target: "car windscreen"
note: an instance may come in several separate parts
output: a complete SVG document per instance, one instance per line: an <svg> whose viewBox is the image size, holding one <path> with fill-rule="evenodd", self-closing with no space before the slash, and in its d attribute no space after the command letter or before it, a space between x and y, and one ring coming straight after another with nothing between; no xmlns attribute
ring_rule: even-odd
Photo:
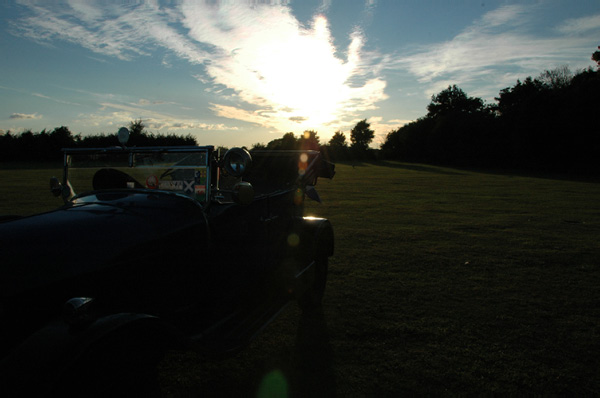
<svg viewBox="0 0 600 398"><path fill-rule="evenodd" d="M147 150L135 149L137 150L89 151L77 151L67 152L66 161L66 171L68 180L72 187L75 194L80 194L91 191L125 189L143 189L167 191L186 195L202 202L207 201L209 181L208 162L208 150L198 150L191 151Z"/></svg>

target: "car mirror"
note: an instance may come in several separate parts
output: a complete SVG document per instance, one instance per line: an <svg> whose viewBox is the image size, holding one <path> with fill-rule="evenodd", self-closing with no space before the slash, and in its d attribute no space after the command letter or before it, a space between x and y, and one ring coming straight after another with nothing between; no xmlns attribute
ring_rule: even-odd
<svg viewBox="0 0 600 398"><path fill-rule="evenodd" d="M51 192L55 197L59 197L61 195L62 191L62 185L58 179L57 177L51 177L50 180L50 188Z"/></svg>
<svg viewBox="0 0 600 398"><path fill-rule="evenodd" d="M130 137L130 130L125 127L121 127L118 131L117 135L119 143L120 143L122 147L125 147Z"/></svg>
<svg viewBox="0 0 600 398"><path fill-rule="evenodd" d="M234 201L239 204L246 205L250 204L254 198L254 189L252 185L248 182L239 182L234 185L232 192L232 196Z"/></svg>
<svg viewBox="0 0 600 398"><path fill-rule="evenodd" d="M252 158L249 152L242 148L232 148L225 153L223 164L224 162L224 167L227 173L232 176L238 178L243 176L247 171L250 167L252 163Z"/></svg>
<svg viewBox="0 0 600 398"><path fill-rule="evenodd" d="M51 177L50 182L50 189L52 193L55 197L62 196L63 202L66 204L74 195L73 189L68 181L66 185L61 184L57 177Z"/></svg>

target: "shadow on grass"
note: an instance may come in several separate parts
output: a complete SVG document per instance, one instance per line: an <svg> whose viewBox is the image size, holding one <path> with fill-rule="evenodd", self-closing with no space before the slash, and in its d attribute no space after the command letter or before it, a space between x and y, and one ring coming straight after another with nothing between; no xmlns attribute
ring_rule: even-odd
<svg viewBox="0 0 600 398"><path fill-rule="evenodd" d="M335 397L337 392L334 357L325 318L322 309L301 314L297 327L295 342L291 341L279 347L247 347L245 351L221 357L191 350L172 351L166 361L161 363L161 394L166 397L224 397L280 396L297 397Z"/></svg>
<svg viewBox="0 0 600 398"><path fill-rule="evenodd" d="M421 164L417 164L385 161L372 162L371 164L386 167L408 170L414 171L434 173L438 174L451 175L464 175L466 174L453 170L451 170L440 167Z"/></svg>
<svg viewBox="0 0 600 398"><path fill-rule="evenodd" d="M334 370L333 350L329 341L329 336L323 311L320 309L316 311L302 314L299 324L294 356L294 360L292 364L294 377L292 381L293 391L292 396L307 397L319 396L324 397L332 397L336 395L336 384Z"/></svg>
<svg viewBox="0 0 600 398"><path fill-rule="evenodd" d="M476 173L505 176L508 177L518 177L544 179L562 181L570 181L596 184L600 183L600 176L590 173L572 173L551 171L502 168L488 168L476 166L471 167L454 165L431 165L419 163L407 163L399 161L378 160L376 161L370 161L340 162L339 163L354 167L364 167L372 165L414 171L425 172L446 175L455 175L459 176L471 173Z"/></svg>

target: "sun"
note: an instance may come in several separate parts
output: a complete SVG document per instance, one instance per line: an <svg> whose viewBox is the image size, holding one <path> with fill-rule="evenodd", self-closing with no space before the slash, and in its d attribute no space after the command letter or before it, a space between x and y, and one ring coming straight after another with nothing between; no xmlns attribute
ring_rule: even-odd
<svg viewBox="0 0 600 398"><path fill-rule="evenodd" d="M235 89L235 98L227 98L240 101L236 104L212 104L217 115L253 123L279 131L294 132L309 130L318 130L323 127L333 131L351 123L363 111L373 109L376 102L386 98L384 93L385 81L371 73L372 79L365 78L364 61L361 56L364 39L362 35L355 32L350 37L350 43L345 50L336 48L326 17L318 14L309 26L302 26L292 15L280 12L276 18L270 14L236 31L234 45L224 39L222 50L224 57L217 63L206 65L207 71L213 77L215 82Z"/></svg>
<svg viewBox="0 0 600 398"><path fill-rule="evenodd" d="M329 39L329 34L326 30L326 18L319 18L315 23L312 34L305 34L297 35L286 40L275 40L263 46L257 58L261 59L259 73L263 78L261 88L262 95L270 102L278 105L282 116L305 118L312 123L319 124L334 119L339 106L347 95L344 84L347 77L346 67L342 61L334 56L335 51Z"/></svg>

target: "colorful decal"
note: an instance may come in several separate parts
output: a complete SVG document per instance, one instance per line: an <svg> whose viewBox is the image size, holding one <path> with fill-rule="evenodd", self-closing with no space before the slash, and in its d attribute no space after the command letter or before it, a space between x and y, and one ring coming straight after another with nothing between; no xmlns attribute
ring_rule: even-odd
<svg viewBox="0 0 600 398"><path fill-rule="evenodd" d="M197 183L201 183L205 182L207 174L206 169L200 169L195 172L195 180Z"/></svg>
<svg viewBox="0 0 600 398"><path fill-rule="evenodd" d="M195 192L195 194L198 196L204 196L206 193L206 185L196 185L194 186Z"/></svg>
<svg viewBox="0 0 600 398"><path fill-rule="evenodd" d="M157 189L159 184L158 183L158 179L156 176L152 175L146 178L146 186L151 189Z"/></svg>
<svg viewBox="0 0 600 398"><path fill-rule="evenodd" d="M159 189L164 190L168 190L181 191L184 189L184 185L183 181L164 181L164 180L159 182Z"/></svg>
<svg viewBox="0 0 600 398"><path fill-rule="evenodd" d="M184 186L183 191L186 193L194 194L194 185L195 181L193 180L189 181L183 181Z"/></svg>

